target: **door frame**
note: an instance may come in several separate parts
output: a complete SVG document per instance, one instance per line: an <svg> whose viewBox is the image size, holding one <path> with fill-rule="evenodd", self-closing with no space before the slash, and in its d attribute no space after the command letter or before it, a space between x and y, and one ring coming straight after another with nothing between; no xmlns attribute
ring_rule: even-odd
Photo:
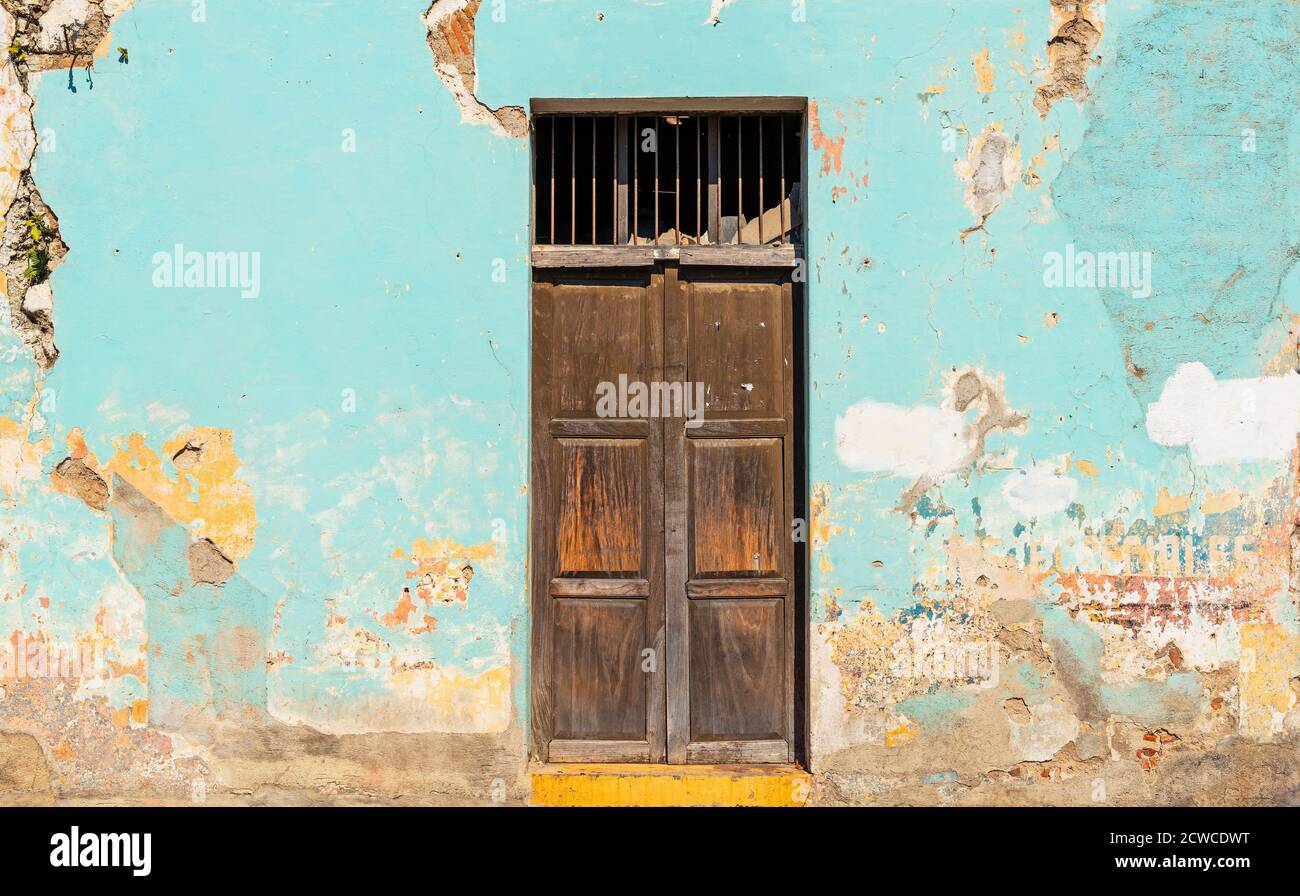
<svg viewBox="0 0 1300 896"><path fill-rule="evenodd" d="M534 114L575 113L724 113L797 112L803 115L797 169L800 173L799 230L791 247L710 247L693 251L683 248L600 246L561 252L559 247L533 245L535 203L530 203L529 238L529 366L532 371L537 335L534 331L534 292L539 279L547 279L546 269L650 268L666 280L665 291L679 288L678 272L682 266L721 267L792 267L806 272L805 255L808 207L808 101L806 97L733 97L677 98L657 97L621 99L535 98L530 101L530 128ZM788 305L793 374L792 450L793 464L784 472L794 519L803 521L804 541L794 543L791 587L793 608L791 658L794 678L786 711L792 716L790 729L793 763L811 772L810 574L813 521L809 518L811 487L809 463L809 327L808 278L793 277ZM533 377L529 378L528 448L529 492L527 565L529 628L529 758L535 762L564 762L548 756L541 723L544 689L538 687L538 675L546 671L539 642L547 633L547 612L539 612L539 601L550 599L547 565L536 562L535 550L549 550L552 539L545 535L546 509L537 500L541 470L535 446L547 434L537 432ZM664 716L659 734L666 740L667 714L674 711L666 699L670 669L658 673L664 692L650 701ZM534 140L529 141L529 191L535 192ZM664 619L672 611L666 590L673 576L665 569ZM666 376L670 334L660 329ZM659 656L664 656L663 627L654 646ZM659 519L667 533L669 509L665 500L664 514ZM663 444L665 466L671 446ZM650 759L650 766L662 765L658 759ZM611 756L606 762L619 762L621 757Z"/></svg>

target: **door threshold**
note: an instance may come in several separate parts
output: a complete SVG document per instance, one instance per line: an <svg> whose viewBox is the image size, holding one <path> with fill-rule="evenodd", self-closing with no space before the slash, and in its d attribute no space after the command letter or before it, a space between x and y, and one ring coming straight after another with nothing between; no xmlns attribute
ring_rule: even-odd
<svg viewBox="0 0 1300 896"><path fill-rule="evenodd" d="M805 805L811 799L812 775L798 766L789 764L675 765L652 763L532 763L529 767L531 790L530 804L535 806L604 807L746 806L795 807Z"/></svg>

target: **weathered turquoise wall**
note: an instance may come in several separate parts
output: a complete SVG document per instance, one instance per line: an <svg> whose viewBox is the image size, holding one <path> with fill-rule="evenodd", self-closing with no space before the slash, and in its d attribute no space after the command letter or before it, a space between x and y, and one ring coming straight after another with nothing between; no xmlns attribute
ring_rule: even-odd
<svg viewBox="0 0 1300 896"><path fill-rule="evenodd" d="M102 677L9 676L0 721L33 776L14 791L61 798L104 792L342 799L480 800L525 798L527 703L528 148L513 109L534 97L793 95L810 97L807 257L810 363L812 757L819 801L1284 801L1296 788L1300 629L1290 576L1300 398L1295 351L1296 6L1280 2L882 3L772 0L617 2L255 2L3 2L7 42L29 35L5 67L7 291L15 310L0 347L0 632L102 651ZM259 288L161 288L156 255L185 251L258 253ZM1151 262L1149 285L1048 286L1053 253L1135 253ZM68 252L44 285L28 270L34 190L54 213ZM112 27L91 72L60 55L58 16ZM48 294L59 358L42 366L41 300ZM39 29L12 14L35 6Z"/></svg>

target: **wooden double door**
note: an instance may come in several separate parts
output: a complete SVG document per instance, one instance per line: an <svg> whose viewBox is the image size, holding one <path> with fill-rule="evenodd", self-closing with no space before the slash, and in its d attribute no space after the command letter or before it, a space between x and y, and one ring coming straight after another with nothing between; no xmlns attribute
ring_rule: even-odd
<svg viewBox="0 0 1300 896"><path fill-rule="evenodd" d="M650 268L535 271L532 304L532 517L533 755L549 762L785 763L796 759L796 593L796 558L791 530L796 509L795 324L790 270L775 268L694 268L664 262Z"/></svg>

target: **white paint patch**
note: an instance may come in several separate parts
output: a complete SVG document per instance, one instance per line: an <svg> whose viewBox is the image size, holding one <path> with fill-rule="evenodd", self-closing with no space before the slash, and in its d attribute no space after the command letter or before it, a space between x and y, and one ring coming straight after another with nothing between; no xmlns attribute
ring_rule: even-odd
<svg viewBox="0 0 1300 896"><path fill-rule="evenodd" d="M862 744L884 745L887 714L883 712L854 712L847 701L841 679L841 673L834 660L832 636L838 625L817 626L810 626L811 710L812 747L819 756L829 756L841 750Z"/></svg>
<svg viewBox="0 0 1300 896"><path fill-rule="evenodd" d="M87 0L55 0L39 21L42 33L42 46L61 46L63 41L62 31L65 27L74 29L87 20L90 12Z"/></svg>
<svg viewBox="0 0 1300 896"><path fill-rule="evenodd" d="M982 223L1012 194L1023 173L1020 146L996 124L990 124L968 145L967 158L955 160L954 171L966 185L964 201L967 206Z"/></svg>
<svg viewBox="0 0 1300 896"><path fill-rule="evenodd" d="M1024 517L1041 518L1064 511L1074 500L1078 490L1078 484L1076 480L1061 473L1061 467L1053 464L1039 463L1033 465L1026 471L1012 474L1004 483L1002 490L1003 497L1011 507Z"/></svg>
<svg viewBox="0 0 1300 896"><path fill-rule="evenodd" d="M31 286L24 297L21 305L22 309L30 315L35 315L41 313L53 313L53 298L50 283L47 281Z"/></svg>
<svg viewBox="0 0 1300 896"><path fill-rule="evenodd" d="M732 4L736 0L712 0L710 16L705 22L705 24L712 25L720 24L721 20L721 12L723 8Z"/></svg>
<svg viewBox="0 0 1300 896"><path fill-rule="evenodd" d="M1058 703L1050 702L1028 706L1032 718L1024 724L1011 721L1010 744L1021 761L1040 762L1049 760L1078 735L1079 721Z"/></svg>
<svg viewBox="0 0 1300 896"><path fill-rule="evenodd" d="M847 468L861 472L887 472L897 476L915 478L924 475L938 477L961 468L968 462L972 447L965 434L965 419L957 410L921 406L909 407L866 400L848 408L836 421L835 429L837 457Z"/></svg>
<svg viewBox="0 0 1300 896"><path fill-rule="evenodd" d="M4 134L0 141L0 212L7 212L17 194L21 172L29 167L37 142L33 124L31 96L23 89L14 65L5 62L0 68L0 134ZM8 47L12 45L16 32L16 22L8 12L0 7L0 37Z"/></svg>
<svg viewBox="0 0 1300 896"><path fill-rule="evenodd" d="M1285 458L1295 448L1297 435L1300 431L1300 375L1293 371L1274 377L1216 380L1212 372L1200 362L1181 364L1165 383L1159 400L1147 406L1147 433L1156 444L1170 446L1189 446L1193 463L1207 465Z"/></svg>
<svg viewBox="0 0 1300 896"><path fill-rule="evenodd" d="M517 138L526 136L526 124L520 123L520 132L508 129L497 114L502 109L494 110L479 100L475 94L477 86L476 68L470 72L474 83L467 83L465 75L459 67L451 62L437 59L435 54L435 70L452 96L464 123L486 125L501 136ZM440 29L444 21L467 10L468 0L434 0L423 18L431 34Z"/></svg>

